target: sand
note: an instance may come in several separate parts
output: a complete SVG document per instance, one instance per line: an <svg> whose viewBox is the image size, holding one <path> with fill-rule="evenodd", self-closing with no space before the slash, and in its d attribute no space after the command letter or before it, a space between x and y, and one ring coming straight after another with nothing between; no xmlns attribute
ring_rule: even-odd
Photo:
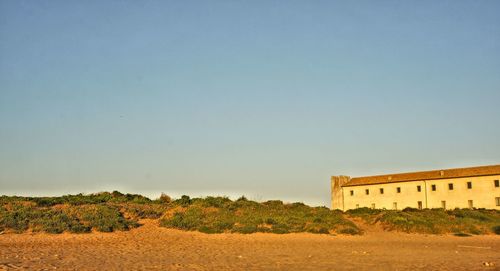
<svg viewBox="0 0 500 271"><path fill-rule="evenodd" d="M127 232L52 235L40 233L32 234L0 234L0 270L500 270L500 236L489 235L485 236L463 237L437 235L408 234L378 231L368 232L363 236L319 235L302 233L281 235L271 234L215 234L211 235L194 232L188 232L158 227L154 221L143 221L144 226Z"/></svg>

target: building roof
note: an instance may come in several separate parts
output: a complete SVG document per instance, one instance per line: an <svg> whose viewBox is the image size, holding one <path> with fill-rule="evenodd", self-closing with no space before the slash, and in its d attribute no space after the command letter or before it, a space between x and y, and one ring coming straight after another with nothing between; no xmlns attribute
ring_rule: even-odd
<svg viewBox="0 0 500 271"><path fill-rule="evenodd" d="M491 165L489 166L481 166L477 167L461 168L437 170L416 172L383 175L360 177L351 178L351 181L342 186L356 186L363 185L380 184L412 181L431 180L456 178L495 175L500 175L500 165Z"/></svg>

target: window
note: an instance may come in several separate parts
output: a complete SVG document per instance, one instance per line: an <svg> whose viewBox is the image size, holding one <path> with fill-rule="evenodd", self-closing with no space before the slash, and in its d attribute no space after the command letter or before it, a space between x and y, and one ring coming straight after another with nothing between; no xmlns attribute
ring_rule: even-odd
<svg viewBox="0 0 500 271"><path fill-rule="evenodd" d="M397 193L401 193L401 187L397 187Z"/></svg>
<svg viewBox="0 0 500 271"><path fill-rule="evenodd" d="M375 203L372 203L371 206L372 209L375 209Z"/></svg>
<svg viewBox="0 0 500 271"><path fill-rule="evenodd" d="M366 195L369 195L369 189L366 189L365 191Z"/></svg>
<svg viewBox="0 0 500 271"><path fill-rule="evenodd" d="M441 201L441 205L443 209L446 209L446 201Z"/></svg>
<svg viewBox="0 0 500 271"><path fill-rule="evenodd" d="M422 207L422 201L418 201L418 209L420 209L421 211Z"/></svg>
<svg viewBox="0 0 500 271"><path fill-rule="evenodd" d="M467 182L467 187L468 189L472 189L472 183L471 182Z"/></svg>
<svg viewBox="0 0 500 271"><path fill-rule="evenodd" d="M499 180L494 180L494 183L495 187L500 187L500 185Z"/></svg>
<svg viewBox="0 0 500 271"><path fill-rule="evenodd" d="M496 203L496 206L500 206L500 197L496 197L495 199Z"/></svg>
<svg viewBox="0 0 500 271"><path fill-rule="evenodd" d="M419 186L421 185L417 186L417 191L420 192L421 192L421 186Z"/></svg>
<svg viewBox="0 0 500 271"><path fill-rule="evenodd" d="M354 195L354 191L352 190L350 190L350 195L353 196Z"/></svg>
<svg viewBox="0 0 500 271"><path fill-rule="evenodd" d="M436 185L432 184L434 185L431 185L431 187L432 191L436 191Z"/></svg>
<svg viewBox="0 0 500 271"><path fill-rule="evenodd" d="M397 210L397 202L393 202L393 209L396 210Z"/></svg>
<svg viewBox="0 0 500 271"><path fill-rule="evenodd" d="M473 200L468 200L468 206L471 210L473 207Z"/></svg>
<svg viewBox="0 0 500 271"><path fill-rule="evenodd" d="M382 188L380 188L380 194L384 194L384 189Z"/></svg>
<svg viewBox="0 0 500 271"><path fill-rule="evenodd" d="M448 186L449 190L453 190L453 183L449 183Z"/></svg>

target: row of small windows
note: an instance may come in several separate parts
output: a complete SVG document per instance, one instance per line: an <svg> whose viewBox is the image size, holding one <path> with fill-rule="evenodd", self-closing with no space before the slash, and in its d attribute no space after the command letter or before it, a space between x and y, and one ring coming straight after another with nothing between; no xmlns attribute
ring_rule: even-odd
<svg viewBox="0 0 500 271"><path fill-rule="evenodd" d="M499 180L494 180L494 186L496 187L500 187L500 183ZM448 189L450 190L454 190L454 185L453 183L449 183L448 185ZM467 182L467 189L472 189L472 182ZM431 190L434 191L438 190L437 189L435 184L432 184L431 186ZM379 192L380 194L384 194L384 188L379 188ZM422 190L420 185L418 185L417 188L417 192L421 192ZM397 187L396 190L397 193L401 193L401 187ZM365 189L365 194L368 195L370 194L370 190L369 189ZM354 190L350 190L350 195L353 196L354 194Z"/></svg>
<svg viewBox="0 0 500 271"><path fill-rule="evenodd" d="M379 188L379 190L380 194L384 194L384 188ZM401 187L397 187L396 190L397 193L401 193ZM369 189L365 189L365 194L368 195L370 194L370 190ZM419 184L417 187L417 191L420 192L421 192L421 187ZM354 195L354 191L352 189L350 192L351 197L352 196Z"/></svg>
<svg viewBox="0 0 500 271"><path fill-rule="evenodd" d="M473 200L468 200L468 207L470 208L474 208ZM422 201L417 201L418 210L423 208ZM495 197L496 206L500 206L500 197ZM441 208L446 209L446 201L441 201ZM397 202L393 202L393 209L396 210L397 210ZM375 209L375 203L372 203L371 206L372 209ZM359 208L359 204L356 204L356 208Z"/></svg>

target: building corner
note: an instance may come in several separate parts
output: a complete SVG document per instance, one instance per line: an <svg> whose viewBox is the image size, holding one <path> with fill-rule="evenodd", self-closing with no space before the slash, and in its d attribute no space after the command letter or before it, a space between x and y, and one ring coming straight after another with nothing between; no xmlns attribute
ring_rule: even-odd
<svg viewBox="0 0 500 271"><path fill-rule="evenodd" d="M334 210L336 209L344 211L345 207L344 206L344 198L342 189L342 185L349 182L350 181L350 177L349 176L345 176L339 175L341 176L331 176L331 209Z"/></svg>

